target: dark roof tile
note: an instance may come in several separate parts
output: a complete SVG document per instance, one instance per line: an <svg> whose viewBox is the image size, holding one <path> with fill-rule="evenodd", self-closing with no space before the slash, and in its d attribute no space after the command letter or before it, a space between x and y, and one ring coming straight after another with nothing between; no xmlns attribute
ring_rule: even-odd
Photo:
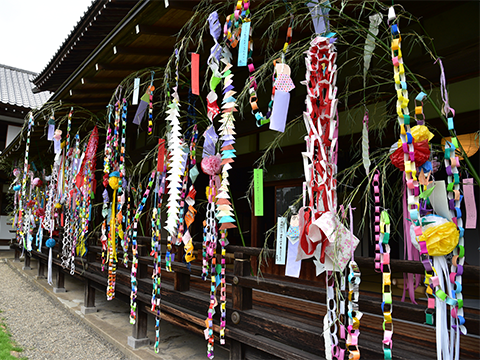
<svg viewBox="0 0 480 360"><path fill-rule="evenodd" d="M36 73L0 64L0 103L33 109L41 107L51 97L52 93L48 91L44 91L36 94L33 93L34 84L31 82L37 74Z"/></svg>

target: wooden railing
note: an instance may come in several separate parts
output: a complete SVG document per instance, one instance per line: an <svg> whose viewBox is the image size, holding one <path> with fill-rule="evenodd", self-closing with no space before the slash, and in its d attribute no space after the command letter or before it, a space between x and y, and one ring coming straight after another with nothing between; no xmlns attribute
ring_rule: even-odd
<svg viewBox="0 0 480 360"><path fill-rule="evenodd" d="M259 256L261 249L237 246L227 246L227 252L233 260L233 269L228 269L226 276L227 286L227 315L226 348L230 350L230 359L258 358L317 359L324 357L323 328L323 317L326 312L326 291L318 281L308 284L253 276L251 270L251 258ZM183 262L173 261L173 273L162 271L162 298L161 303L162 319L203 335L208 308L210 283L201 281L201 264L192 263L189 269ZM402 302L395 298L393 305L393 315L395 323L394 342L394 357L398 359L432 359L436 351L435 328L424 324L426 303L420 300L418 305ZM150 311L150 303L152 288L152 259L149 255L150 238L138 237L139 265L137 274L139 310L129 343L133 348L147 343L147 315ZM381 298L378 294L361 292L360 309L364 314L361 320L360 350L363 358L375 359L383 357L382 336ZM85 280L85 300L83 310L95 309L95 290L106 291L107 274L101 270L101 246L93 244L88 247L88 255L84 258L76 258L75 277ZM461 337L461 358L480 358L478 338L480 326L478 310L466 309L465 315L466 323L470 335ZM116 297L129 302L130 292L130 268L117 264ZM64 275L71 270L61 268L61 243L54 247L54 265L58 270L54 289L61 292L64 287ZM424 273L422 264L411 261L391 260L392 272ZM39 253L37 249L25 255L25 267L29 266L30 255L39 260L38 275L44 277L49 250L44 246ZM480 272L478 267L465 265L463 278L478 282ZM360 267L373 268L373 258L356 258ZM214 330L218 334L218 318L214 323ZM201 243L194 243L197 249L201 248ZM120 260L123 255L121 250L117 255ZM13 245L19 255L18 245ZM165 264L162 260L162 270Z"/></svg>

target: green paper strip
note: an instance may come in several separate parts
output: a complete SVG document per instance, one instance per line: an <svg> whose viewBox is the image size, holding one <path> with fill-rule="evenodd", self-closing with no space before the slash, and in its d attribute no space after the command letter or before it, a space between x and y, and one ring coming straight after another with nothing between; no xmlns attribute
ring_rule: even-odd
<svg viewBox="0 0 480 360"><path fill-rule="evenodd" d="M263 170L261 169L254 169L254 215L257 216L263 216Z"/></svg>

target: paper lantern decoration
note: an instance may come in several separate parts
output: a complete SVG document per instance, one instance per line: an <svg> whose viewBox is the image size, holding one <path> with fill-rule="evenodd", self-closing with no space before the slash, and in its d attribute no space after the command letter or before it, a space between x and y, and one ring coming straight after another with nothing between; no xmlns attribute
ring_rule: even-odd
<svg viewBox="0 0 480 360"><path fill-rule="evenodd" d="M480 136L478 132L473 133L460 135L456 137L457 141L461 144L464 150L468 157L470 157L477 153L480 143ZM453 142L451 137L446 137L441 139L442 150L445 151L445 141ZM461 156L462 152L459 148L456 153L460 160L465 159Z"/></svg>

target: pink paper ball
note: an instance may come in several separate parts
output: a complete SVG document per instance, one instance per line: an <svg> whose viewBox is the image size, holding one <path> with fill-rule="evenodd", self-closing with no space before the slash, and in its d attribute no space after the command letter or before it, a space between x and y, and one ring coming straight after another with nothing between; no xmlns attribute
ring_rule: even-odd
<svg viewBox="0 0 480 360"><path fill-rule="evenodd" d="M33 183L34 186L41 186L43 183L40 178L38 178L38 177L34 179L32 183Z"/></svg>
<svg viewBox="0 0 480 360"><path fill-rule="evenodd" d="M217 156L210 156L202 159L201 166L202 169L205 174L212 176L219 174L221 170L221 159L220 155L215 155Z"/></svg>

